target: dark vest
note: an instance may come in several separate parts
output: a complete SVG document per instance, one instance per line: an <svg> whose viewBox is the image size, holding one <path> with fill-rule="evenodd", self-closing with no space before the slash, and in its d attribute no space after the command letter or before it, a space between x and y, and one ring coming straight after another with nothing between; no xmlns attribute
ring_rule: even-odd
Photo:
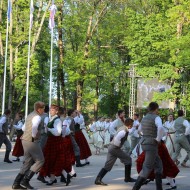
<svg viewBox="0 0 190 190"><path fill-rule="evenodd" d="M41 117L41 121L40 125L41 131L40 130L41 134L41 135L45 134L45 130L44 121L47 116L48 118L48 113L44 113Z"/></svg>
<svg viewBox="0 0 190 190"><path fill-rule="evenodd" d="M8 135L8 118L5 116L7 115L3 115L0 119L3 117L5 117L6 118L6 122L3 124L0 132L2 132L7 135Z"/></svg>
<svg viewBox="0 0 190 190"><path fill-rule="evenodd" d="M55 127L53 125L55 120L59 118L60 117L57 117L55 118L50 122L48 123L47 127L52 129L53 128ZM54 136L49 130L47 133L48 136Z"/></svg>
<svg viewBox="0 0 190 190"><path fill-rule="evenodd" d="M149 136L155 138L157 137L157 126L155 124L155 119L158 115L152 113L148 113L145 117L144 116L141 122L143 135L144 136Z"/></svg>
<svg viewBox="0 0 190 190"><path fill-rule="evenodd" d="M128 137L129 132L128 131L126 128L126 126L124 126L120 127L117 131L117 133L113 136L117 136L118 133L123 130L127 133L125 135L122 139L121 137L121 142L119 147L121 148L127 139ZM114 137L112 141L110 144L114 144Z"/></svg>
<svg viewBox="0 0 190 190"><path fill-rule="evenodd" d="M185 119L183 117L179 117L175 120L174 127L176 130L176 135L180 134L184 134L186 130L186 128L183 124L183 123Z"/></svg>
<svg viewBox="0 0 190 190"><path fill-rule="evenodd" d="M75 126L75 132L82 130L80 128L80 124L76 123Z"/></svg>

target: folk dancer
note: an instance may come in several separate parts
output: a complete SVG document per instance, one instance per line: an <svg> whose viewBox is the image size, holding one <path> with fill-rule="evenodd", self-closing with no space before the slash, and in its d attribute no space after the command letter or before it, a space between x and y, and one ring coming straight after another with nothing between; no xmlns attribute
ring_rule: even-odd
<svg viewBox="0 0 190 190"><path fill-rule="evenodd" d="M165 132L163 127L161 118L158 115L158 111L159 107L157 103L155 102L151 102L148 107L149 111L146 115L142 120L141 123L142 131L143 135L140 141L140 143L145 154L145 161L144 161L142 169L136 182L133 188L133 190L139 190L150 174L152 170L154 170L156 182L156 186L157 190L162 190L162 173L163 171L162 162L158 154L158 145L163 137Z"/></svg>
<svg viewBox="0 0 190 190"><path fill-rule="evenodd" d="M105 127L104 125L103 118L101 117L99 117L98 121L93 124L92 124L90 129L93 133L93 137L92 135L94 147L96 148L96 153L94 154L98 155L100 154L100 150L104 148L104 131Z"/></svg>
<svg viewBox="0 0 190 190"><path fill-rule="evenodd" d="M125 126L120 127L112 140L108 148L107 160L104 166L100 171L95 180L95 184L98 185L107 185L102 181L103 177L107 174L107 172L111 171L112 168L118 157L120 159L121 163L123 163L125 166L125 177L124 181L127 182L135 182L136 180L132 178L131 177L131 172L132 160L130 156L124 152L121 148L126 140L128 136L128 128L131 128L133 124L133 120L129 118L125 120Z"/></svg>
<svg viewBox="0 0 190 190"><path fill-rule="evenodd" d="M41 134L40 145L42 149L42 152L46 144L48 136L47 133L47 127L49 120L49 105L46 105L44 111L43 115L41 117L41 124L40 122L41 128ZM41 181L43 183L48 183L48 181L46 181L44 177L39 174L37 178L37 180Z"/></svg>
<svg viewBox="0 0 190 190"><path fill-rule="evenodd" d="M69 109L67 113L68 116L67 116L65 120L67 120L68 124L69 122L70 135L72 142L72 144L75 156L76 163L76 167L82 167L86 165L87 164L82 164L80 161L80 150L79 146L76 141L75 136L75 122L74 118L76 117L76 111L73 109Z"/></svg>
<svg viewBox="0 0 190 190"><path fill-rule="evenodd" d="M33 189L29 182L34 175L34 174L38 172L43 165L44 163L44 158L42 150L39 143L40 139L40 128L41 116L44 112L45 105L44 103L39 101L34 104L34 111L28 115L22 129L24 132L22 138L21 136L24 153L24 160L19 173L16 177L12 186L13 189L21 189L25 188L29 189Z"/></svg>
<svg viewBox="0 0 190 190"><path fill-rule="evenodd" d="M50 117L51 115L49 122L47 126L47 131L48 138L45 146L43 152L44 152L45 162L43 166L40 171L40 176L45 176L43 177L50 176L50 180L46 185L50 186L57 182L57 178L56 180L55 176L61 176L63 168L64 168L65 155L63 146L62 145L62 135L61 137L62 129L62 122L59 117L58 114L59 106L55 105L51 105L50 110Z"/></svg>
<svg viewBox="0 0 190 190"><path fill-rule="evenodd" d="M183 110L178 110L178 118L175 120L174 127L176 131L175 133L176 137L174 141L175 147L176 147L176 151L172 154L172 159L173 159L175 163L179 155L182 148L186 150L188 158L190 158L190 145L188 141L187 137L190 133L190 125L188 121L184 118L184 114Z"/></svg>
<svg viewBox="0 0 190 190"><path fill-rule="evenodd" d="M12 155L16 157L16 159L12 161L18 161L19 163L20 159L19 157L20 157L24 155L24 152L22 144L21 137L23 134L22 128L24 124L23 114L22 113L18 113L16 116L17 121L18 119L17 125L13 125L13 126L16 130L17 136L16 142L13 150Z"/></svg>
<svg viewBox="0 0 190 190"><path fill-rule="evenodd" d="M4 113L3 116L0 117L0 148L4 142L5 146L6 146L5 158L4 156L4 162L11 163L13 162L9 160L9 157L12 147L11 143L7 136L8 134L8 119L10 116L11 112L8 108Z"/></svg>
<svg viewBox="0 0 190 190"><path fill-rule="evenodd" d="M79 111L75 110L75 112L76 116L74 117L75 125L75 139L79 147L80 151L80 160L86 159L85 160L85 164L87 165L91 164L90 163L88 159L92 154L91 155L91 151L88 143L85 137L80 128L80 126L83 122L84 124L84 118L83 116Z"/></svg>

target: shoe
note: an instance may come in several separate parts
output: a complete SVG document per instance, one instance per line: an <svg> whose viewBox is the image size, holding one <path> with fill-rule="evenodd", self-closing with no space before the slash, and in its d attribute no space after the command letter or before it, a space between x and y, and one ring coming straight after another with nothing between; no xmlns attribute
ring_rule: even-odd
<svg viewBox="0 0 190 190"><path fill-rule="evenodd" d="M187 166L186 163L181 163L181 166L185 168L190 168L190 166Z"/></svg>
<svg viewBox="0 0 190 190"><path fill-rule="evenodd" d="M71 175L69 174L67 174L66 185L67 187L71 181L70 178L71 180Z"/></svg>
<svg viewBox="0 0 190 190"><path fill-rule="evenodd" d="M57 179L54 179L56 180L46 183L46 185L50 186L54 184L55 183L57 183Z"/></svg>
<svg viewBox="0 0 190 190"><path fill-rule="evenodd" d="M166 182L166 185L170 185L169 181L167 184ZM173 180L175 184L175 179L173 179Z"/></svg>
<svg viewBox="0 0 190 190"><path fill-rule="evenodd" d="M79 163L81 164L76 164L76 167L82 167L86 165L87 164L83 164Z"/></svg>
<svg viewBox="0 0 190 190"><path fill-rule="evenodd" d="M17 159L11 161L17 162L20 162L20 158L15 158Z"/></svg>
<svg viewBox="0 0 190 190"><path fill-rule="evenodd" d="M90 162L89 161L84 164L89 165L90 165Z"/></svg>
<svg viewBox="0 0 190 190"><path fill-rule="evenodd" d="M72 176L71 174L71 178L78 176L77 175L75 172Z"/></svg>
<svg viewBox="0 0 190 190"><path fill-rule="evenodd" d="M67 183L66 179L64 175L61 175L60 182L65 183Z"/></svg>
<svg viewBox="0 0 190 190"><path fill-rule="evenodd" d="M37 178L37 180L41 181L43 183L48 183L48 181L46 181L44 177L39 175Z"/></svg>
<svg viewBox="0 0 190 190"><path fill-rule="evenodd" d="M126 179L124 180L126 183L129 182L136 182L137 180L133 178L131 178L127 180Z"/></svg>
<svg viewBox="0 0 190 190"><path fill-rule="evenodd" d="M167 190L177 189L177 186L172 186L174 187L171 187L165 190Z"/></svg>
<svg viewBox="0 0 190 190"><path fill-rule="evenodd" d="M21 186L17 184L18 185L14 185L13 184L12 189L28 189L26 188Z"/></svg>
<svg viewBox="0 0 190 190"><path fill-rule="evenodd" d="M8 159L4 159L4 162L11 163L13 162Z"/></svg>

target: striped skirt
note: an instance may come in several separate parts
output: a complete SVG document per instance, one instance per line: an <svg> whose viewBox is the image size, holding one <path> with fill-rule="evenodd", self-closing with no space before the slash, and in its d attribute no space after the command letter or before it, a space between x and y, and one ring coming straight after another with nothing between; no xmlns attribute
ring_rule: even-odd
<svg viewBox="0 0 190 190"><path fill-rule="evenodd" d="M47 142L44 148L44 152L45 162L43 166L40 171L40 175L45 176L50 176L50 174L54 174L55 176L59 176L62 174L62 170L66 169L68 173L69 172L71 171L71 164L70 166L66 166L67 161L67 157L68 155L66 154L65 147L63 144L63 139L60 135L59 137L55 136L48 136Z"/></svg>
<svg viewBox="0 0 190 190"><path fill-rule="evenodd" d="M89 145L85 137L82 132L83 131L78 131L76 132L75 133L75 139L80 149L80 158L81 160L86 159L92 155L91 152Z"/></svg>

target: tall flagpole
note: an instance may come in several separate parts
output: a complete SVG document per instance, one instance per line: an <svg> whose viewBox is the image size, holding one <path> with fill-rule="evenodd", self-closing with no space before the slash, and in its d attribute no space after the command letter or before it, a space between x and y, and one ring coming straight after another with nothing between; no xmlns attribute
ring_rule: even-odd
<svg viewBox="0 0 190 190"><path fill-rule="evenodd" d="M3 88L3 92L2 107L2 115L4 114L5 106L5 100L6 84L6 79L7 63L7 59L8 43L8 35L9 35L8 31L9 27L7 26L9 26L9 22L11 9L11 4L10 0L8 1L7 16L7 21L6 36L6 43L5 56L4 71L4 77Z"/></svg>
<svg viewBox="0 0 190 190"><path fill-rule="evenodd" d="M27 75L26 90L26 99L25 114L25 120L28 114L28 99L29 89L29 85L30 69L30 45L31 33L33 14L33 0L31 0L30 3L30 17L29 32L29 36L28 51L28 55L27 70Z"/></svg>
<svg viewBox="0 0 190 190"><path fill-rule="evenodd" d="M52 72L53 58L53 26L51 29L51 51L50 66L50 80L49 95L49 108L51 106L52 92Z"/></svg>
<svg viewBox="0 0 190 190"><path fill-rule="evenodd" d="M50 66L50 79L49 83L50 81L49 90L49 107L51 106L52 94L52 74L53 58L53 28L55 27L54 18L56 10L56 6L54 4L54 0L52 0L52 4L50 8L50 14L49 23L49 27L51 30L51 51Z"/></svg>

